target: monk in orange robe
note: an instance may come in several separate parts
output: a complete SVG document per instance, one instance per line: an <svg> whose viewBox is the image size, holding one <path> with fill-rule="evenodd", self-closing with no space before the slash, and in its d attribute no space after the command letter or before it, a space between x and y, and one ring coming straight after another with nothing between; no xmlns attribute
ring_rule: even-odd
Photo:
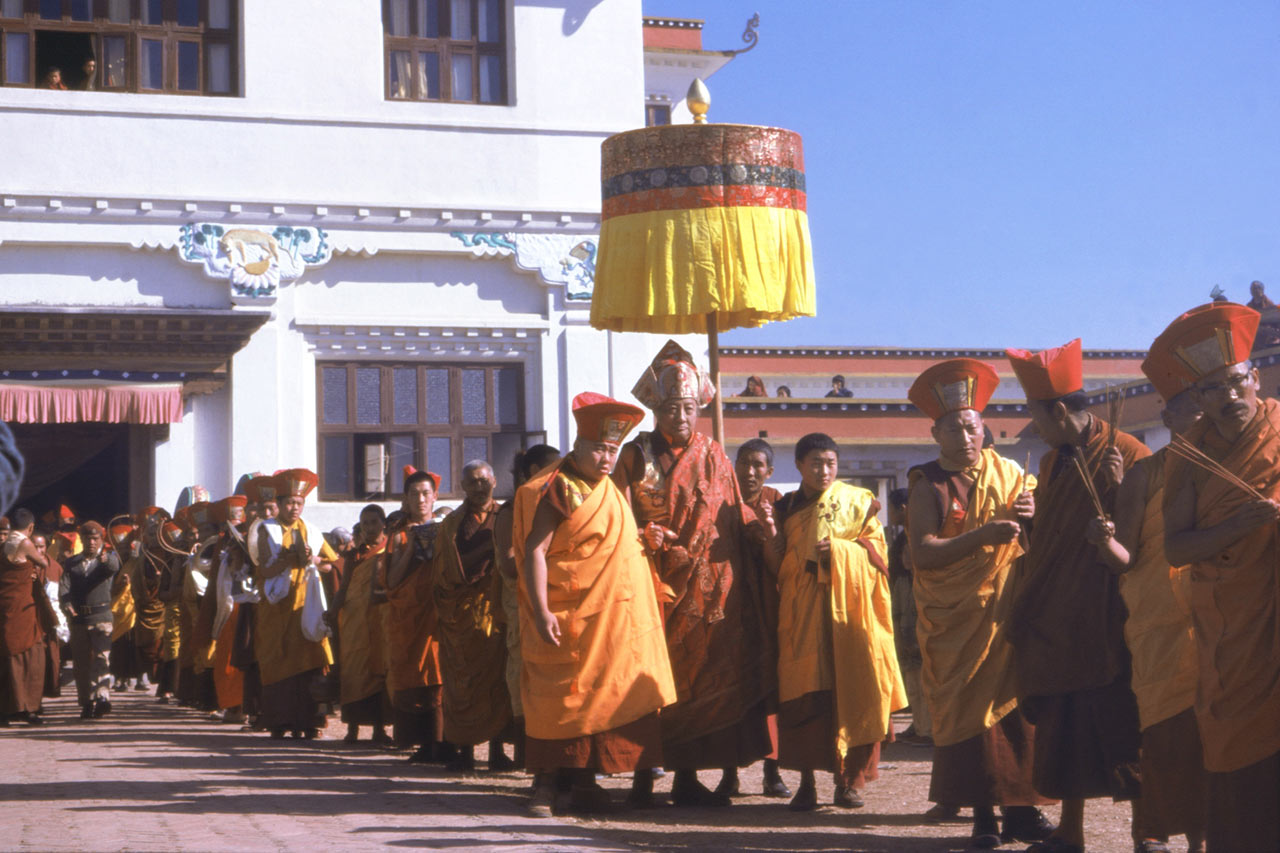
<svg viewBox="0 0 1280 853"><path fill-rule="evenodd" d="M372 727L371 741L376 744L390 743L384 728L390 716L390 700L386 690L387 658L385 631L385 594L380 594L377 576L385 558L387 542L385 512L378 504L371 504L362 508L352 550L346 554L341 586L330 605L325 620L339 632L340 686L341 720L348 726L345 743L357 743L360 725Z"/></svg>
<svg viewBox="0 0 1280 853"><path fill-rule="evenodd" d="M637 434L622 450L612 479L632 506L654 566L678 701L661 714L666 766L675 771L671 797L680 806L728 806L731 790L710 791L697 780L698 769L733 769L762 759L772 748L767 727L768 701L774 681L765 674L773 658L766 634L759 574L750 570L744 548L747 525L757 519L742 503L733 467L717 442L696 430L699 410L712 400L715 391L708 375L694 364L690 354L673 341L667 341L631 392L654 413L656 430ZM632 800L640 804L652 799L652 775L640 773L634 781Z"/></svg>
<svg viewBox="0 0 1280 853"><path fill-rule="evenodd" d="M503 736L511 722L511 706L507 693L505 664L506 646L500 619L501 582L494 573L494 548L493 529L499 504L491 498L497 481L490 465L479 459L466 464L461 475L465 502L443 520L437 538L434 597L437 613L443 683L444 738L459 748L459 755L448 765L453 771L474 769L474 745L489 742L489 770L509 770L513 764L503 751Z"/></svg>
<svg viewBox="0 0 1280 853"><path fill-rule="evenodd" d="M1049 802L1035 792L1031 783L1033 730L1017 709L1012 653L1006 634L1006 619L1013 596L1015 564L1027 545L1023 526L1034 514L1034 478L991 448L984 449L982 411L1000 381L995 369L982 361L962 357L938 363L919 375L907 395L916 408L933 420L932 435L940 448L937 460L910 469L907 532L914 570L912 587L921 660L921 681L930 714L934 751L929 798L940 805L973 807L974 819L971 846L982 849L1001 845L1002 840L1041 841L1054 829L1035 806ZM997 823L994 806L1004 810L1004 828Z"/></svg>
<svg viewBox="0 0 1280 853"><path fill-rule="evenodd" d="M1135 464L1126 475L1117 495L1115 519L1095 518L1087 534L1111 569L1120 575L1120 590L1126 606L1125 636L1132 660L1132 686L1137 700L1142 734L1140 757L1141 789L1136 811L1141 851L1166 850L1170 835L1186 834L1190 853L1203 852L1207 786L1194 704L1198 672L1193 628L1186 592L1190 572L1184 567L1171 567L1165 554L1163 512L1166 464L1171 452L1167 446ZM1199 407L1178 377L1172 351L1155 345L1141 367L1166 403L1161 418L1173 437L1184 435L1202 417Z"/></svg>
<svg viewBox="0 0 1280 853"><path fill-rule="evenodd" d="M907 704L894 645L884 535L877 514L880 506L870 491L837 481L838 451L835 442L823 433L810 433L796 442L795 459L802 487L784 496L776 506L778 530L770 530L769 554L779 580L780 597L778 635L779 760L782 767L801 771L801 783L788 807L799 812L817 808L815 771L830 771L836 779L834 805L851 808L863 805L858 790L877 778L880 743L891 735L890 714Z"/></svg>
<svg viewBox="0 0 1280 853"><path fill-rule="evenodd" d="M231 661L234 649L237 604L233 597L233 578L244 570L244 565L248 559L247 548L237 534L244 523L247 499L245 495L233 495L211 504L211 515L219 530L219 542L214 554L215 567L210 575L208 588L202 599L197 640L203 645L199 655L211 676L216 709L210 715L213 720L230 723L243 723L244 675Z"/></svg>
<svg viewBox="0 0 1280 853"><path fill-rule="evenodd" d="M1204 418L1187 432L1186 439L1253 491L1170 454L1164 502L1165 548L1170 563L1191 567L1190 602L1199 667L1195 709L1208 777L1207 850L1245 853L1280 850L1280 581L1277 577L1280 559L1280 402L1259 397L1259 376L1248 359L1260 318L1252 309L1230 303L1218 303L1194 309L1173 322L1152 347L1168 348Z"/></svg>
<svg viewBox="0 0 1280 853"><path fill-rule="evenodd" d="M1117 580L1085 537L1088 526L1097 513L1085 480L1090 479L1106 513L1113 512L1116 491L1126 471L1151 452L1139 441L1089 414L1083 389L1081 345L1078 338L1064 346L1034 354L1021 350L1005 351L1026 395L1032 421L1041 438L1054 449L1042 458L1034 498L1033 530L1009 624L1021 711L1035 726L1033 785L1040 795L1064 800L1059 827L1042 844L1067 850L1084 846L1084 800L1095 796L1132 801L1138 794L1139 725L1136 701L1130 686L1130 658L1123 634L1125 611Z"/></svg>
<svg viewBox="0 0 1280 853"><path fill-rule="evenodd" d="M572 410L579 430L571 454L534 477L517 491L514 525L514 549L524 557L519 594L523 661L522 700L526 718L526 758L529 769L538 773L529 809L533 816L549 816L558 791L569 794L569 807L582 812L610 809L609 794L596 783L594 774L647 770L662 764L663 736L657 712L677 699L649 564L641 548L631 507L609 477L625 435L643 418L643 410L588 391L575 397Z"/></svg>
<svg viewBox="0 0 1280 853"><path fill-rule="evenodd" d="M395 715L395 743L419 746L409 761L420 763L451 760L453 752L444 739L444 723L442 707L442 685L434 591L438 525L432 523L431 517L440 480L438 475L406 466L403 504L404 521L390 530L389 552L380 584L387 594L386 623L389 653L387 683Z"/></svg>
<svg viewBox="0 0 1280 853"><path fill-rule="evenodd" d="M317 571L320 563L338 559L317 528L308 526L301 516L306 498L319 482L315 473L305 469L288 469L277 474L280 514L274 519L256 521L248 537L249 552L257 556L255 578L264 598L256 607L255 643L262 684L261 724L276 738L283 738L287 732L310 739L317 738L324 721L311 689L313 683L334 661L326 638L318 641L308 639L302 630L302 611L307 599L307 571Z"/></svg>

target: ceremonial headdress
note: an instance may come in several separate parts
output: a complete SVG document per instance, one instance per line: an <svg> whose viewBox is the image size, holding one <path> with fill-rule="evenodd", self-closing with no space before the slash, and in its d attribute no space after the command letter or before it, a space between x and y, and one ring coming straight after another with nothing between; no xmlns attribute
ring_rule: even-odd
<svg viewBox="0 0 1280 853"><path fill-rule="evenodd" d="M193 528L213 523L212 506L208 500L201 500L186 507L176 516L180 521L185 520L187 526Z"/></svg>
<svg viewBox="0 0 1280 853"><path fill-rule="evenodd" d="M1055 400L1068 394L1083 390L1081 340L1078 338L1064 345L1034 353L1019 349L1006 349L1006 354L1026 395L1029 400Z"/></svg>
<svg viewBox="0 0 1280 853"><path fill-rule="evenodd" d="M424 471L412 465L404 465L402 470L405 481L416 474L421 473L425 474L431 481L433 485L433 491L438 492L439 490L441 479L440 475L430 471Z"/></svg>
<svg viewBox="0 0 1280 853"><path fill-rule="evenodd" d="M246 495L235 494L211 504L210 513L212 520L216 523L225 523L230 521L233 507L237 507L243 510L249 501Z"/></svg>
<svg viewBox="0 0 1280 853"><path fill-rule="evenodd" d="M53 527L59 527L75 522L75 513L67 506L63 504L54 509L52 509L42 515L41 520L47 525Z"/></svg>
<svg viewBox="0 0 1280 853"><path fill-rule="evenodd" d="M1250 355L1261 317L1257 311L1237 303L1221 302L1201 305L1181 315L1152 343L1152 354L1161 353L1166 355L1170 367L1185 385L1190 385L1219 369L1249 360Z"/></svg>
<svg viewBox="0 0 1280 853"><path fill-rule="evenodd" d="M967 409L972 409L980 413L984 409L999 383L999 378L994 368L984 362L970 358L957 358L934 364L919 375L908 391L908 398L921 411L935 421L951 412Z"/></svg>
<svg viewBox="0 0 1280 853"><path fill-rule="evenodd" d="M632 390L633 395L646 407L655 410L671 399L692 398L700 409L714 400L715 388L709 374L696 366L691 355L673 340L669 340L659 352Z"/></svg>
<svg viewBox="0 0 1280 853"><path fill-rule="evenodd" d="M276 472L277 493L279 497L296 496L306 498L318 484L318 476L313 472L304 468L293 468Z"/></svg>
<svg viewBox="0 0 1280 853"><path fill-rule="evenodd" d="M265 475L255 475L245 485L245 494L251 502L258 504L278 500L278 486L276 477Z"/></svg>
<svg viewBox="0 0 1280 853"><path fill-rule="evenodd" d="M123 551L130 536L137 529L128 516L122 516L115 519L108 525L107 532L110 543L117 551Z"/></svg>
<svg viewBox="0 0 1280 853"><path fill-rule="evenodd" d="M1156 339L1146 359L1141 363L1141 369L1166 404L1188 387L1176 359L1168 348L1160 345L1160 340Z"/></svg>
<svg viewBox="0 0 1280 853"><path fill-rule="evenodd" d="M644 417L644 411L637 407L594 392L582 392L575 397L572 404L572 412L576 422L578 437L586 441L621 444L629 433Z"/></svg>
<svg viewBox="0 0 1280 853"><path fill-rule="evenodd" d="M203 486L197 484L186 487L181 491L177 502L175 506L175 518L177 514L177 511L196 503L201 502L207 502L211 496L209 490Z"/></svg>
<svg viewBox="0 0 1280 853"><path fill-rule="evenodd" d="M261 472L244 473L239 479L233 492L236 495L249 495L248 487L250 482L254 479L263 476Z"/></svg>
<svg viewBox="0 0 1280 853"><path fill-rule="evenodd" d="M158 518L167 520L170 516L166 510L157 506L149 506L140 510L134 515L133 519L136 525L140 526L144 526L153 519Z"/></svg>

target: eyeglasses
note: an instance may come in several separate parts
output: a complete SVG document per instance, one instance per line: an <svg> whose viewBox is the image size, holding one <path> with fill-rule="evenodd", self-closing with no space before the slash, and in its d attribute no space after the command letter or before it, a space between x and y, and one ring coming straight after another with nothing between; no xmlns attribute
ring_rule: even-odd
<svg viewBox="0 0 1280 853"><path fill-rule="evenodd" d="M1229 389L1235 392L1237 396L1243 396L1251 381L1251 373L1247 373L1231 375L1223 381L1205 385L1196 385L1201 394L1214 395L1224 393Z"/></svg>

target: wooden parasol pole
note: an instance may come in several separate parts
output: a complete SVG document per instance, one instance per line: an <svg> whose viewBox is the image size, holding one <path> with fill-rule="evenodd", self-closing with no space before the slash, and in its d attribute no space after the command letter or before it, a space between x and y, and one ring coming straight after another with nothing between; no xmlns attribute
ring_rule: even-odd
<svg viewBox="0 0 1280 853"><path fill-rule="evenodd" d="M712 411L712 419L713 439L724 449L723 415L718 345L718 327L717 316L715 312L708 312L706 318L709 353L709 365L715 392Z"/></svg>

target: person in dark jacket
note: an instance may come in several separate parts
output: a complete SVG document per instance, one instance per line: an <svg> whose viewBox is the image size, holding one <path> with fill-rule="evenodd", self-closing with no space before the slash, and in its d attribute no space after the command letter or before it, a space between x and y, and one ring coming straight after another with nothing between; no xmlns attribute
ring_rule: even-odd
<svg viewBox="0 0 1280 853"><path fill-rule="evenodd" d="M69 616L74 677L83 719L102 717L111 710L110 696L109 655L112 631L111 592L113 579L120 569L119 559L114 552L104 550L104 528L91 520L80 527L80 534L85 550L67 560L60 584L60 603Z"/></svg>

